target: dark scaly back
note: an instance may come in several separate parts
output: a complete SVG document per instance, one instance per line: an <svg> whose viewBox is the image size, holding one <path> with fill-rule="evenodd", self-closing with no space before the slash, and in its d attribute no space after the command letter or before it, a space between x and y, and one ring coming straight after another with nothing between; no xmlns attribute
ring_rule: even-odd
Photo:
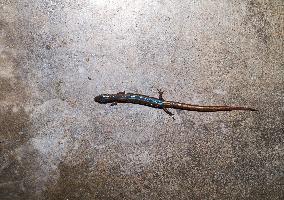
<svg viewBox="0 0 284 200"><path fill-rule="evenodd" d="M129 103L138 104L147 106L157 108L162 108L163 106L163 100L161 100L157 98L144 95L131 93L126 93L123 100L124 102Z"/></svg>
<svg viewBox="0 0 284 200"><path fill-rule="evenodd" d="M102 94L94 98L95 101L102 104L111 103L129 103L143 105L151 107L163 109L163 100L157 98L144 95L140 94L129 93L119 92L121 93L113 94Z"/></svg>

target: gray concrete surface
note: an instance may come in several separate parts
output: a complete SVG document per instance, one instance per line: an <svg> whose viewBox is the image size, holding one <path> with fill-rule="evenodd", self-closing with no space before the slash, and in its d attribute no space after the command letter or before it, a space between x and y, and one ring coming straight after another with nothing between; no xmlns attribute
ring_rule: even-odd
<svg viewBox="0 0 284 200"><path fill-rule="evenodd" d="M0 199L135 199L284 199L283 80L283 12L284 4L282 0L216 0L191 1L167 0L54 0L50 1L36 0L1 0L0 5L0 183ZM174 110L175 121L162 111L136 105L120 105L113 107L94 103L93 97L101 93L115 93L120 91L135 92L157 96L157 88L165 90L165 99L203 104L222 104L251 106L257 108L260 112L242 112L200 113Z"/></svg>

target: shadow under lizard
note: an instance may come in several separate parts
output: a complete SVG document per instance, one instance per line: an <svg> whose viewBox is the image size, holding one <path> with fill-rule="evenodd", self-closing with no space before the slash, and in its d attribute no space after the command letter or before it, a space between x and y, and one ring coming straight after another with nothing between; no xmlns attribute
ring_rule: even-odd
<svg viewBox="0 0 284 200"><path fill-rule="evenodd" d="M252 111L258 111L255 109L247 107L235 106L229 106L225 105L219 106L206 106L196 105L171 101L167 101L163 99L163 93L161 90L157 90L159 91L159 97L157 98L144 95L140 94L130 93L120 92L116 94L103 94L99 95L94 98L95 101L101 104L104 104L111 103L111 106L116 105L118 104L116 103L129 103L142 105L164 110L165 112L171 116L174 115L167 109L170 108L184 110L202 112L206 112L229 111L237 110Z"/></svg>

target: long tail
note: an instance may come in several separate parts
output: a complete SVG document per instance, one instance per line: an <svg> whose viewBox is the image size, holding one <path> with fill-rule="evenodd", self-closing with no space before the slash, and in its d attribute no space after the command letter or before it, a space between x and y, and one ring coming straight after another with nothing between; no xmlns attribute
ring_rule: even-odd
<svg viewBox="0 0 284 200"><path fill-rule="evenodd" d="M170 101L165 101L164 103L164 107L167 108L171 108L185 110L203 112L209 112L226 111L240 110L251 111L258 111L255 109L247 107L231 106L225 106L227 105L221 106L205 106L195 105L183 103L176 102Z"/></svg>

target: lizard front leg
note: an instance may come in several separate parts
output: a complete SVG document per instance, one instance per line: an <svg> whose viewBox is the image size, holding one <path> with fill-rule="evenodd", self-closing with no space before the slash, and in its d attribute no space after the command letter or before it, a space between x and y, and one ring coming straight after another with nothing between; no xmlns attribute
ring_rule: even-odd
<svg viewBox="0 0 284 200"><path fill-rule="evenodd" d="M117 105L117 102L114 102L110 104L110 106L114 106Z"/></svg>

